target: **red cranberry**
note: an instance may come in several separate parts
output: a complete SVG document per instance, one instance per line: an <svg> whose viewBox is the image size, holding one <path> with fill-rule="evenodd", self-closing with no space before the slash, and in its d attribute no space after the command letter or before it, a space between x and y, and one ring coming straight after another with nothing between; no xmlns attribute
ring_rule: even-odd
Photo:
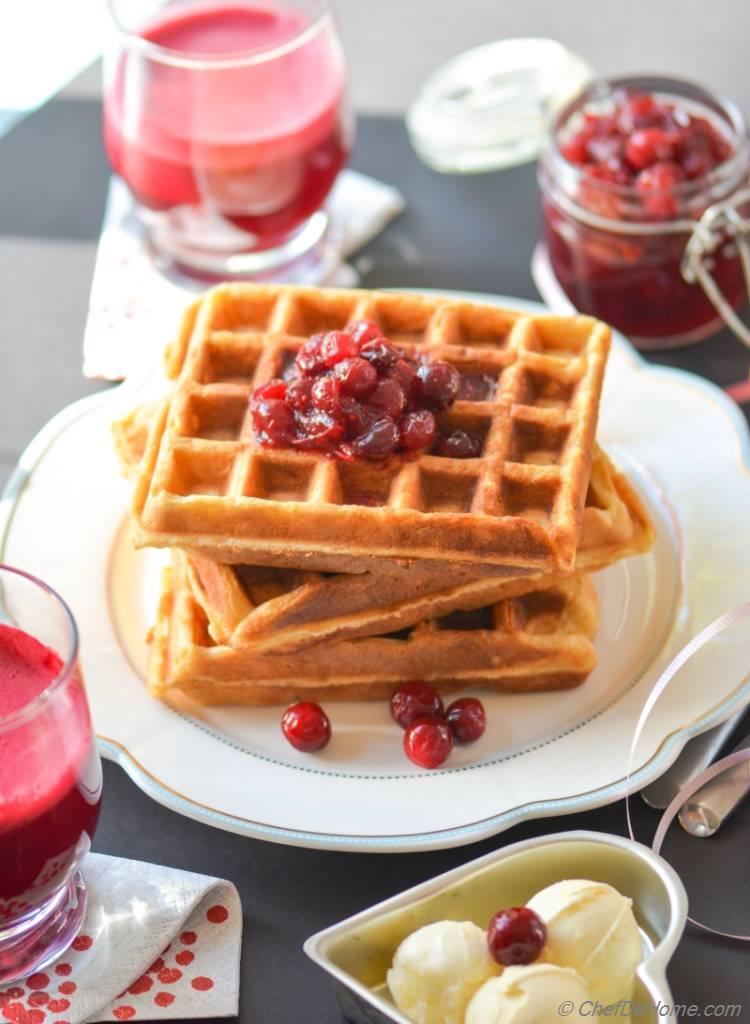
<svg viewBox="0 0 750 1024"><path fill-rule="evenodd" d="M273 446L288 446L295 440L295 424L294 415L290 407L283 399L275 398L255 398L251 406L251 416L254 432L259 442Z"/></svg>
<svg viewBox="0 0 750 1024"><path fill-rule="evenodd" d="M377 410L347 397L341 397L340 408L348 433L355 438L365 433L379 420L383 418L381 413Z"/></svg>
<svg viewBox="0 0 750 1024"><path fill-rule="evenodd" d="M330 331L323 338L320 351L323 360L328 367L332 367L343 360L357 356L359 351L359 345L350 334L338 331Z"/></svg>
<svg viewBox="0 0 750 1024"><path fill-rule="evenodd" d="M423 404L436 411L442 411L450 407L454 402L458 392L460 378L457 369L447 362L437 361L423 364L417 371L418 381L418 395Z"/></svg>
<svg viewBox="0 0 750 1024"><path fill-rule="evenodd" d="M667 161L672 159L673 153L673 147L666 133L658 128L647 128L636 131L630 138L625 146L625 155L630 165L638 171L659 161Z"/></svg>
<svg viewBox="0 0 750 1024"><path fill-rule="evenodd" d="M302 701L292 705L285 711L281 721L282 730L287 740L297 749L304 752L313 752L323 749L329 742L331 735L331 728L329 719L318 703Z"/></svg>
<svg viewBox="0 0 750 1024"><path fill-rule="evenodd" d="M440 435L435 446L435 453L441 457L462 459L467 458L477 458L481 453L482 443L481 439L468 433L462 429L456 428L449 433Z"/></svg>
<svg viewBox="0 0 750 1024"><path fill-rule="evenodd" d="M256 402L265 399L286 399L288 385L285 381L275 378L270 380L256 389L251 397L251 402Z"/></svg>
<svg viewBox="0 0 750 1024"><path fill-rule="evenodd" d="M602 138L593 138L588 145L588 150L589 158L598 163L614 167L620 163L625 149L622 139L616 137L609 136Z"/></svg>
<svg viewBox="0 0 750 1024"><path fill-rule="evenodd" d="M404 751L410 760L421 767L431 769L439 767L447 758L453 749L453 734L448 724L441 718L434 716L423 716L415 719L407 728L404 734L403 743Z"/></svg>
<svg viewBox="0 0 750 1024"><path fill-rule="evenodd" d="M589 157L588 150L589 137L587 133L579 132L561 146L562 155L570 162L577 165L581 165L587 161Z"/></svg>
<svg viewBox="0 0 750 1024"><path fill-rule="evenodd" d="M427 716L442 716L444 708L443 702L440 696L432 686L420 681L412 681L401 684L391 696L390 705L391 714L395 722L403 728L407 728L416 718Z"/></svg>
<svg viewBox="0 0 750 1024"><path fill-rule="evenodd" d="M681 169L677 164L671 162L655 163L640 172L636 180L636 186L642 194L646 209L651 216L661 219L669 219L677 216L677 201L672 192L675 186L681 183L684 179L684 175Z"/></svg>
<svg viewBox="0 0 750 1024"><path fill-rule="evenodd" d="M619 129L626 134L630 134L637 129L653 125L656 108L656 102L651 95L634 93L626 97L622 102L618 117Z"/></svg>
<svg viewBox="0 0 750 1024"><path fill-rule="evenodd" d="M313 382L308 378L303 377L292 380L288 383L286 398L289 405L296 409L304 412L309 409L311 402L311 393Z"/></svg>
<svg viewBox="0 0 750 1024"><path fill-rule="evenodd" d="M296 356L295 363L303 373L312 375L321 371L325 368L326 364L321 355L321 344L323 339L322 335L318 334L310 337L301 347Z"/></svg>
<svg viewBox="0 0 750 1024"><path fill-rule="evenodd" d="M355 398L363 399L370 395L377 385L378 379L377 372L373 366L364 359L358 356L339 362L335 369L336 375L340 380L343 393Z"/></svg>
<svg viewBox="0 0 750 1024"><path fill-rule="evenodd" d="M398 430L393 420L386 418L377 419L371 427L355 439L352 446L355 455L366 458L376 460L388 458L396 449L398 442Z"/></svg>
<svg viewBox="0 0 750 1024"><path fill-rule="evenodd" d="M383 332L377 324L369 320L352 321L345 329L346 333L350 335L361 345L372 340L382 337Z"/></svg>
<svg viewBox="0 0 750 1024"><path fill-rule="evenodd" d="M412 398L414 391L417 369L415 364L405 358L400 358L388 372L389 378L395 379L400 385L408 402Z"/></svg>
<svg viewBox="0 0 750 1024"><path fill-rule="evenodd" d="M383 412L392 419L397 419L403 412L406 406L406 400L403 390L397 380L389 378L380 379L368 400L369 405Z"/></svg>
<svg viewBox="0 0 750 1024"><path fill-rule="evenodd" d="M298 417L299 433L295 441L295 446L304 449L328 449L342 439L343 427L340 423L324 412L320 411Z"/></svg>
<svg viewBox="0 0 750 1024"><path fill-rule="evenodd" d="M376 368L379 372L383 372L396 364L400 357L399 351L389 342L383 338L378 338L362 344L359 354Z"/></svg>
<svg viewBox="0 0 750 1024"><path fill-rule="evenodd" d="M517 907L499 911L491 919L488 928L488 948L493 957L501 966L529 965L537 960L547 939L547 930L544 923L533 910L527 907Z"/></svg>
<svg viewBox="0 0 750 1024"><path fill-rule="evenodd" d="M311 394L312 403L316 408L334 416L339 412L339 398L340 382L334 377L330 376L318 378L312 385Z"/></svg>
<svg viewBox="0 0 750 1024"><path fill-rule="evenodd" d="M428 410L418 410L403 417L399 423L400 446L408 451L415 451L426 448L432 443L436 430L436 422L433 414Z"/></svg>
<svg viewBox="0 0 750 1024"><path fill-rule="evenodd" d="M484 707L480 700L472 697L466 697L458 699L449 705L444 716L452 728L455 740L462 743L470 743L476 741L484 734L486 727L486 716Z"/></svg>

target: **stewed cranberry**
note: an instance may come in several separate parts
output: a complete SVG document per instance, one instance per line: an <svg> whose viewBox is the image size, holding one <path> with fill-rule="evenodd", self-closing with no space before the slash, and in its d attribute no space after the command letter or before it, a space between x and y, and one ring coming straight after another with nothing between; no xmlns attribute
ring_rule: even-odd
<svg viewBox="0 0 750 1024"><path fill-rule="evenodd" d="M430 715L440 717L443 713L444 708L442 699L435 689L426 683L419 681L410 681L400 685L391 696L390 707L392 717L402 728L406 728L417 718Z"/></svg>
<svg viewBox="0 0 750 1024"><path fill-rule="evenodd" d="M407 451L416 451L429 447L433 440L436 432L436 422L433 413L428 410L418 410L403 417L399 422L399 431L401 447Z"/></svg>
<svg viewBox="0 0 750 1024"><path fill-rule="evenodd" d="M339 394L341 386L339 380L332 376L318 378L312 385L311 394L312 405L334 417L339 411Z"/></svg>
<svg viewBox="0 0 750 1024"><path fill-rule="evenodd" d="M380 372L384 371L395 365L398 361L400 356L398 349L385 339L381 337L362 344L359 354L376 368Z"/></svg>
<svg viewBox="0 0 750 1024"><path fill-rule="evenodd" d="M356 438L370 430L377 421L383 418L383 414L378 410L360 402L343 396L340 402L341 415L346 428L347 433L352 439Z"/></svg>
<svg viewBox="0 0 750 1024"><path fill-rule="evenodd" d="M684 180L684 173L678 165L672 162L662 162L653 164L641 171L636 180L636 186L643 197L643 202L648 213L655 218L666 219L676 216L677 211L677 201L672 191L674 187Z"/></svg>
<svg viewBox="0 0 750 1024"><path fill-rule="evenodd" d="M406 399L403 389L397 380L387 377L380 380L368 399L369 405L381 411L394 420L400 417L406 406Z"/></svg>
<svg viewBox="0 0 750 1024"><path fill-rule="evenodd" d="M436 716L422 716L413 720L405 731L403 741L404 751L410 760L421 767L431 769L437 768L447 759L453 748L453 735L450 727L444 719Z"/></svg>
<svg viewBox="0 0 750 1024"><path fill-rule="evenodd" d="M667 161L672 159L673 153L673 146L669 136L665 131L657 128L644 128L633 133L625 147L625 155L628 162L634 169L638 171L659 161Z"/></svg>
<svg viewBox="0 0 750 1024"><path fill-rule="evenodd" d="M312 401L311 394L313 385L313 381L309 378L302 377L291 380L288 384L286 394L286 400L293 408L302 411L307 411L310 407Z"/></svg>
<svg viewBox="0 0 750 1024"><path fill-rule="evenodd" d="M304 752L313 752L323 749L329 742L331 735L331 728L329 719L318 703L304 701L293 704L285 711L281 721L282 731L287 740L297 749Z"/></svg>
<svg viewBox="0 0 750 1024"><path fill-rule="evenodd" d="M350 334L360 345L370 341L381 337L383 333L379 326L372 321L365 320L351 322L345 329L346 333Z"/></svg>
<svg viewBox="0 0 750 1024"><path fill-rule="evenodd" d="M527 907L516 907L498 911L491 919L488 928L488 948L493 957L501 966L529 965L537 960L547 939L547 930L544 923L533 910Z"/></svg>
<svg viewBox="0 0 750 1024"><path fill-rule="evenodd" d="M384 417L375 421L373 425L353 441L352 447L355 455L373 460L381 460L389 457L396 449L399 438L398 429L392 419Z"/></svg>
<svg viewBox="0 0 750 1024"><path fill-rule="evenodd" d="M419 367L417 372L418 382L417 386L419 398L424 405L436 411L442 411L448 408L455 400L458 393L460 377L455 367L449 363L442 361L430 362Z"/></svg>
<svg viewBox="0 0 750 1024"><path fill-rule="evenodd" d="M647 94L621 92L613 97L614 110L606 113L590 110L571 118L569 131L560 140L561 152L564 158L581 168L587 178L613 185L635 186L641 194L643 205L649 217L656 219L670 219L680 214L674 197L655 197L653 192L666 192L684 180L694 180L708 174L731 155L733 147L716 124L674 100L659 99ZM582 204L608 217L627 217L631 210L616 197L610 197L609 205L603 209L601 191L588 188L583 183L581 189Z"/></svg>
<svg viewBox="0 0 750 1024"><path fill-rule="evenodd" d="M359 351L359 344L349 333L338 331L331 331L324 335L321 343L320 354L326 366L332 367L343 360L357 356Z"/></svg>
<svg viewBox="0 0 750 1024"><path fill-rule="evenodd" d="M321 354L321 344L323 339L322 335L318 334L310 337L302 346L298 352L295 361L295 365L305 374L314 374L319 372L325 368L326 364Z"/></svg>
<svg viewBox="0 0 750 1024"><path fill-rule="evenodd" d="M308 450L321 449L329 450L343 439L344 428L340 422L324 412L319 411L297 417L297 433L292 443L297 447Z"/></svg>
<svg viewBox="0 0 750 1024"><path fill-rule="evenodd" d="M377 372L373 366L363 358L359 356L347 359L338 363L335 369L337 376L341 382L341 389L346 395L359 399L366 399L374 390L378 381Z"/></svg>
<svg viewBox="0 0 750 1024"><path fill-rule="evenodd" d="M453 731L454 737L458 742L465 743L475 742L484 734L486 727L486 716L484 707L481 701L472 697L462 697L451 703L445 712L445 716Z"/></svg>
<svg viewBox="0 0 750 1024"><path fill-rule="evenodd" d="M480 438L456 427L450 432L440 435L435 445L435 454L448 458L476 458L481 454L482 442Z"/></svg>
<svg viewBox="0 0 750 1024"><path fill-rule="evenodd" d="M411 400L414 394L416 377L417 377L417 368L414 363L404 358L400 358L388 371L388 376L399 383L406 397L407 403Z"/></svg>
<svg viewBox="0 0 750 1024"><path fill-rule="evenodd" d="M267 397L260 395L254 401L251 406L251 417L255 433L261 443L276 447L290 445L294 439L295 423L293 411L283 398Z"/></svg>
<svg viewBox="0 0 750 1024"><path fill-rule="evenodd" d="M454 400L459 374L449 363L426 363L418 369L416 361L384 338L376 325L362 321L344 330L314 335L302 345L291 365L283 367L284 379L274 379L254 390L250 400L251 421L256 438L261 444L296 447L348 460L358 457L382 461L398 451L406 453L428 448L435 438L436 424L432 409L445 408Z"/></svg>

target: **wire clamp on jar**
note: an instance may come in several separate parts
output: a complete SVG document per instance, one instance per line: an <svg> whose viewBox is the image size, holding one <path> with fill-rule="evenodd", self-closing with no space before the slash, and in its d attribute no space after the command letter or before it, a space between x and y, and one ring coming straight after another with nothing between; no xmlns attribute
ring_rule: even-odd
<svg viewBox="0 0 750 1024"><path fill-rule="evenodd" d="M740 212L742 207L750 207L750 189L744 189L725 201L709 206L693 227L681 263L682 276L690 284L700 284L708 298L727 325L746 346L750 347L750 329L739 317L719 288L712 274L712 256L722 245L735 244L740 259L746 288L750 295L750 220Z"/></svg>

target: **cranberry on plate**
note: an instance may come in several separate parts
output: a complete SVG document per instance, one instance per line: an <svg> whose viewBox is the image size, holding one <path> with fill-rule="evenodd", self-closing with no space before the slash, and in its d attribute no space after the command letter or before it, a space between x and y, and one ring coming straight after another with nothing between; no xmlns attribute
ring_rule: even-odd
<svg viewBox="0 0 750 1024"><path fill-rule="evenodd" d="M453 365L443 361L418 360L392 343L372 321L358 321L342 330L313 335L302 345L291 364L284 369L284 379L274 379L255 389L250 400L250 415L254 434L259 444L274 447L294 447L348 460L355 458L382 461L395 454L409 455L431 448L439 431L434 413L446 411L455 402L461 377ZM451 457L468 457L461 452L475 449L477 445L448 443Z"/></svg>
<svg viewBox="0 0 750 1024"><path fill-rule="evenodd" d="M501 966L528 965L537 960L547 939L547 930L544 923L533 910L527 907L516 907L498 911L491 919L488 928L488 948L493 957Z"/></svg>
<svg viewBox="0 0 750 1024"><path fill-rule="evenodd" d="M293 747L304 752L314 752L323 749L329 742L331 735L330 721L320 705L314 702L304 701L293 704L282 715L281 725L284 736Z"/></svg>
<svg viewBox="0 0 750 1024"><path fill-rule="evenodd" d="M391 714L395 722L403 728L407 728L416 718L424 716L442 716L444 708L443 701L435 689L426 683L419 681L410 681L400 685L391 696L390 705Z"/></svg>
<svg viewBox="0 0 750 1024"><path fill-rule="evenodd" d="M423 768L432 769L439 767L447 759L454 746L452 729L443 718L433 715L426 715L414 719L407 728L404 734L403 743L405 753L412 762Z"/></svg>
<svg viewBox="0 0 750 1024"><path fill-rule="evenodd" d="M484 707L479 699L471 697L459 698L449 705L445 713L445 717L451 727L456 741L462 743L476 742L484 733L486 728L486 715Z"/></svg>

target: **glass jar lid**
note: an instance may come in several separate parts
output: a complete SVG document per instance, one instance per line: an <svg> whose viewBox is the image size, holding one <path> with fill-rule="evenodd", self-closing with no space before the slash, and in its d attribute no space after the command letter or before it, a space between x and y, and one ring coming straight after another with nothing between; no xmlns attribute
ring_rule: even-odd
<svg viewBox="0 0 750 1024"><path fill-rule="evenodd" d="M407 126L413 146L421 158L435 170L450 173L468 173L493 170L518 164L535 158L542 148L551 117L593 79L593 71L585 61L553 39L504 39L467 51L448 62L429 77L407 115Z"/></svg>

